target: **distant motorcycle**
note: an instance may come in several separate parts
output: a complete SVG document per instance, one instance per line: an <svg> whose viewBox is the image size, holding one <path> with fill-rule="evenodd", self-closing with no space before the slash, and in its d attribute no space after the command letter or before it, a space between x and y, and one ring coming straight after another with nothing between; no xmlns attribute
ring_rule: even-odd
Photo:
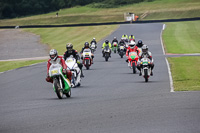
<svg viewBox="0 0 200 133"><path fill-rule="evenodd" d="M62 71L63 69L61 65L59 64L52 64L49 69L49 75L53 80L53 88L59 99L62 99L64 94L67 96L65 97L71 97L71 84L69 80L66 75L64 75Z"/></svg>
<svg viewBox="0 0 200 133"><path fill-rule="evenodd" d="M130 52L128 57L128 61L130 68L134 69L133 70L134 75L136 72L136 70L138 58L137 52Z"/></svg>
<svg viewBox="0 0 200 133"><path fill-rule="evenodd" d="M120 47L119 45L119 53L118 53L122 59L125 54L125 46L121 45Z"/></svg>
<svg viewBox="0 0 200 133"><path fill-rule="evenodd" d="M83 53L82 53L81 58L83 61L83 65L86 67L87 71L90 67L92 63L92 57L93 55L90 49L84 49Z"/></svg>
<svg viewBox="0 0 200 133"><path fill-rule="evenodd" d="M91 48L91 52L94 53L96 50L96 45L93 41L90 47Z"/></svg>
<svg viewBox="0 0 200 133"><path fill-rule="evenodd" d="M117 42L113 42L113 50L115 54L117 50L118 49L118 45Z"/></svg>
<svg viewBox="0 0 200 133"><path fill-rule="evenodd" d="M145 83L146 81L147 83L150 76L151 70L149 63L150 65L151 62L149 58L142 58L141 61L140 66L141 64L141 69L142 75L145 79Z"/></svg>
<svg viewBox="0 0 200 133"><path fill-rule="evenodd" d="M104 48L105 60L106 61L108 61L109 58L111 53L111 48L110 50L109 46L107 46Z"/></svg>
<svg viewBox="0 0 200 133"><path fill-rule="evenodd" d="M80 74L81 76L81 72L80 67L79 69L77 62L76 64L76 59L72 57L68 57L65 62L67 66L67 69L71 71L72 73L72 77L71 84L72 82L72 87L80 86L81 84L81 79Z"/></svg>

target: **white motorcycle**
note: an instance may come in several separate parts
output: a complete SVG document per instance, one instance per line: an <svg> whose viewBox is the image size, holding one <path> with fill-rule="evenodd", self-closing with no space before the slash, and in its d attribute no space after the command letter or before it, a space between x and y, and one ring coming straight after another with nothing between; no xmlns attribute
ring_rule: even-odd
<svg viewBox="0 0 200 133"><path fill-rule="evenodd" d="M140 62L141 64L141 69L142 75L145 79L145 82L148 82L149 76L150 78L151 69L149 64L151 63L150 59L145 57L146 58L142 58Z"/></svg>
<svg viewBox="0 0 200 133"><path fill-rule="evenodd" d="M93 41L90 47L91 49L92 54L93 53L94 53L95 50L96 52L96 45Z"/></svg>
<svg viewBox="0 0 200 133"><path fill-rule="evenodd" d="M79 69L77 62L76 64L76 59L72 57L68 57L65 62L67 66L67 69L71 71L72 73L72 80L71 81L72 87L80 86L81 84L81 72L80 67Z"/></svg>
<svg viewBox="0 0 200 133"><path fill-rule="evenodd" d="M92 57L93 55L90 49L84 49L83 53L81 54L81 58L83 61L83 65L85 66L87 70L89 69L92 63Z"/></svg>

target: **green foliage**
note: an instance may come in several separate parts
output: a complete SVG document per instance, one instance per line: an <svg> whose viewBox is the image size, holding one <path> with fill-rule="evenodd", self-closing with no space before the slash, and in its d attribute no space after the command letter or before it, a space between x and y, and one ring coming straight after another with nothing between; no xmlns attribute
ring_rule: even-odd
<svg viewBox="0 0 200 133"><path fill-rule="evenodd" d="M78 5L83 6L89 4L91 4L92 7L105 8L109 8L115 6L127 4L137 3L142 2L147 0L2 0L2 2L0 2L0 18L10 18L24 16L38 14L47 13L53 11L60 10L58 9L73 7Z"/></svg>

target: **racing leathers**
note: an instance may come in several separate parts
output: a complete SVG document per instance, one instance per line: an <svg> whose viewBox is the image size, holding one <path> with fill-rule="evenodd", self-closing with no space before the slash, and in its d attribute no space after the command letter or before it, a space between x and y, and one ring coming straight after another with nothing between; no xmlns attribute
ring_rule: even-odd
<svg viewBox="0 0 200 133"><path fill-rule="evenodd" d="M77 51L77 50L72 49L70 52L68 51L65 52L63 56L64 57L64 61L65 60L72 55L73 57L74 58L75 58L79 68L80 68L81 72L81 77L84 77L82 69L83 66L81 62L80 61L80 57Z"/></svg>
<svg viewBox="0 0 200 133"><path fill-rule="evenodd" d="M53 80L50 78L49 73L49 69L52 64L60 64L63 68L63 74L66 74L68 79L71 81L72 75L71 71L69 70L67 70L67 65L66 65L64 60L63 60L61 56L58 56L56 60L49 59L47 63L47 76L46 81L49 82L53 83Z"/></svg>
<svg viewBox="0 0 200 133"><path fill-rule="evenodd" d="M151 76L153 76L153 72L152 71L154 67L154 65L152 55L150 51L148 51L145 53L141 52L139 55L139 59L137 65L138 70L140 71L140 75L139 73L140 77L142 75L141 72L141 63L140 65L141 59L145 57L150 59L151 63L150 61L151 72Z"/></svg>

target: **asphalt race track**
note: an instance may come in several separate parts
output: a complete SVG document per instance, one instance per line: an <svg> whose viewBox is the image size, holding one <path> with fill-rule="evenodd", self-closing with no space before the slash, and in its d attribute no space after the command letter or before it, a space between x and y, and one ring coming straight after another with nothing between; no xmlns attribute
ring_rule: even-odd
<svg viewBox="0 0 200 133"><path fill-rule="evenodd" d="M150 78L148 83L145 82L143 77L138 74L132 74L132 70L128 67L124 57L122 60L119 55L112 53L112 56L107 63L101 53L101 47L103 40L98 43L98 49L95 53L94 63L89 71L84 68L84 78L80 87L72 88L72 97L59 100L54 92L51 84L45 81L46 71L46 63L43 63L10 71L0 74L0 133L88 133L200 133L200 92L170 92L170 86L168 70L161 46L160 36L162 24L129 24L121 26L107 38L111 41L115 35L119 39L124 32L129 35L134 34L137 40L142 39L144 43L148 45L151 52L152 52L155 64L154 72L154 76Z"/></svg>

